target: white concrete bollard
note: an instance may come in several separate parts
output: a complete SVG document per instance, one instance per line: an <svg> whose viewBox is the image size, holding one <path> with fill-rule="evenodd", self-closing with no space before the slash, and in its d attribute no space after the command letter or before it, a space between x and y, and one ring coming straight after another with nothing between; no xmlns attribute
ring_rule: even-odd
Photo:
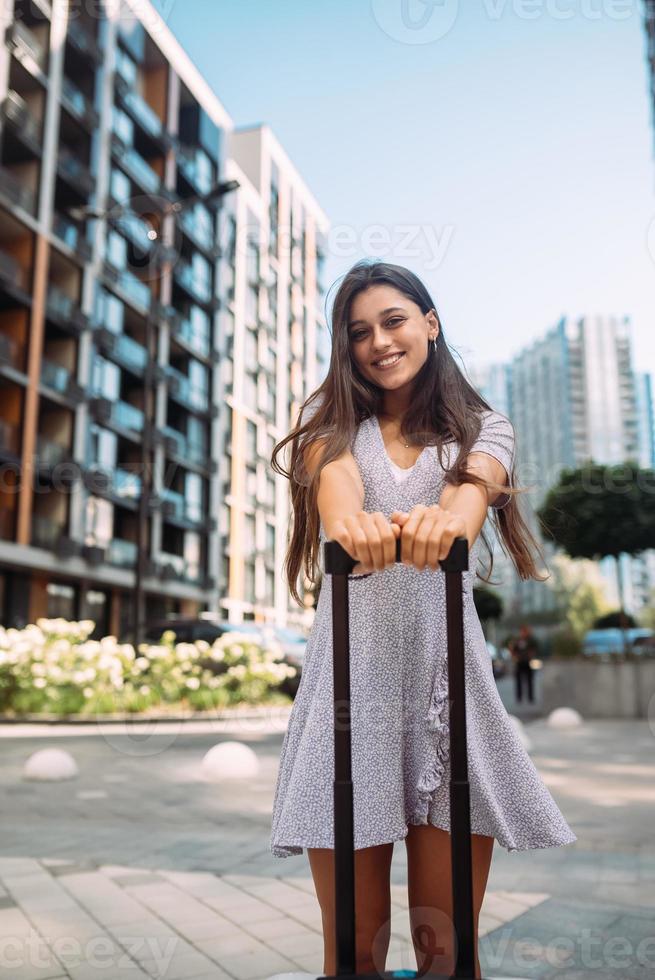
<svg viewBox="0 0 655 980"><path fill-rule="evenodd" d="M27 760L23 769L23 778L27 780L57 781L75 778L80 774L74 758L69 752L58 748L46 748L34 752Z"/></svg>
<svg viewBox="0 0 655 980"><path fill-rule="evenodd" d="M251 778L257 776L259 772L259 762L255 753L248 745L235 741L226 741L217 744L207 751L202 761L202 770L206 777L213 780L217 780L237 778Z"/></svg>
<svg viewBox="0 0 655 980"><path fill-rule="evenodd" d="M549 715L546 723L551 727L558 729L577 727L583 723L583 718L577 710L566 707L560 707L552 711Z"/></svg>

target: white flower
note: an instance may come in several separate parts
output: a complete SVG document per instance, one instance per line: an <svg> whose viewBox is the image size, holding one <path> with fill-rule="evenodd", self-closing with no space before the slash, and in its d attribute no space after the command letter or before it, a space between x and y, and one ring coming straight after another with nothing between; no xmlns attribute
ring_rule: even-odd
<svg viewBox="0 0 655 980"><path fill-rule="evenodd" d="M41 689L46 687L47 683L46 679L42 677L36 677L33 682L35 687Z"/></svg>
<svg viewBox="0 0 655 980"><path fill-rule="evenodd" d="M142 694L146 695L146 694L150 693L150 687L147 685L141 685L139 688L139 692Z"/></svg>
<svg viewBox="0 0 655 980"><path fill-rule="evenodd" d="M200 685L200 681L198 677L189 677L186 682L187 687L194 690L198 689Z"/></svg>

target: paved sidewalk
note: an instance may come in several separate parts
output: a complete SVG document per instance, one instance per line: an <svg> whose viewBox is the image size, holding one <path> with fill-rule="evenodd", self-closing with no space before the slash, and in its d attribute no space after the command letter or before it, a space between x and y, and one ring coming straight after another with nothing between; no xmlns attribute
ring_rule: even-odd
<svg viewBox="0 0 655 980"><path fill-rule="evenodd" d="M210 722L103 729L74 730L54 726L40 737L31 734L35 726L8 726L0 730L2 821L0 844L0 976L16 980L119 980L123 978L254 980L287 970L320 972L322 965L321 921L305 854L285 859L273 858L268 849L272 798L284 723L242 722L237 724ZM496 845L482 914L480 950L485 976L641 980L655 973L655 855L652 843L652 818L655 789L654 737L646 722L587 722L579 729L556 733L539 720L526 725L533 760L579 838L574 846L508 854ZM228 738L242 741L255 750L261 768L258 779L220 784L205 781L199 763L209 747ZM415 967L409 937L404 844L397 841L392 866L392 941L386 968ZM21 765L32 752L47 745L66 748L77 760L81 777L64 783L22 782Z"/></svg>

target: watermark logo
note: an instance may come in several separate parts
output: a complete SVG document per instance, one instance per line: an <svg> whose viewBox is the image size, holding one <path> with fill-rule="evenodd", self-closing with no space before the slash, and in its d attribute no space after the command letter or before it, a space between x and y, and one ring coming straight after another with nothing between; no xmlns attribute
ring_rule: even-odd
<svg viewBox="0 0 655 980"><path fill-rule="evenodd" d="M393 40L406 44L427 44L432 43L446 36L455 24L459 8L459 0L372 0L371 7L374 18L381 29Z"/></svg>

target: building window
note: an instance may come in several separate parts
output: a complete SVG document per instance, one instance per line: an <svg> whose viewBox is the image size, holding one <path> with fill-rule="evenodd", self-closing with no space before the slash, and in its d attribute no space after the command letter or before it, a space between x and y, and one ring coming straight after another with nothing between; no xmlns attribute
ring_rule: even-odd
<svg viewBox="0 0 655 980"><path fill-rule="evenodd" d="M46 603L46 618L62 618L70 621L76 619L76 591L73 586L61 583L49 582L46 587L47 602Z"/></svg>

